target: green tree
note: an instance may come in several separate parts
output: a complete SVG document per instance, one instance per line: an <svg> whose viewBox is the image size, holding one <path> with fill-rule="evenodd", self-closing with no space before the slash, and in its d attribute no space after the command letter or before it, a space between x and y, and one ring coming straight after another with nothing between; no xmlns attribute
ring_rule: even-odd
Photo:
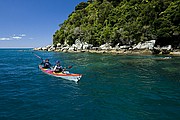
<svg viewBox="0 0 180 120"><path fill-rule="evenodd" d="M180 42L179 37L180 39L180 0L171 0L173 1L167 0L89 0L86 2L82 2L78 4L73 12L69 15L67 20L65 20L63 24L60 24L60 29L56 31L53 37L53 43L55 44L60 43L64 43L73 44L76 39L90 43L94 45L94 46L98 46L107 42L113 43L114 46L118 43L122 44L132 44L153 39L157 39L158 44L164 43L162 45L171 44L176 47Z"/></svg>

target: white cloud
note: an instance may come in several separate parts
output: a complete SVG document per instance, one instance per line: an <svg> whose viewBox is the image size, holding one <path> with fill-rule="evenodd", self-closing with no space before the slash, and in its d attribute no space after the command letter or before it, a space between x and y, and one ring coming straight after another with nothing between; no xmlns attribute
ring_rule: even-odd
<svg viewBox="0 0 180 120"><path fill-rule="evenodd" d="M10 38L0 38L0 40L10 40Z"/></svg>
<svg viewBox="0 0 180 120"><path fill-rule="evenodd" d="M25 37L26 35L26 34L22 34L18 36Z"/></svg>
<svg viewBox="0 0 180 120"><path fill-rule="evenodd" d="M22 37L18 36L14 36L11 38L18 40L18 39L22 39Z"/></svg>
<svg viewBox="0 0 180 120"><path fill-rule="evenodd" d="M18 35L15 34L9 37L4 37L0 38L1 41L10 40L21 40L24 36L25 38L26 34L22 34Z"/></svg>

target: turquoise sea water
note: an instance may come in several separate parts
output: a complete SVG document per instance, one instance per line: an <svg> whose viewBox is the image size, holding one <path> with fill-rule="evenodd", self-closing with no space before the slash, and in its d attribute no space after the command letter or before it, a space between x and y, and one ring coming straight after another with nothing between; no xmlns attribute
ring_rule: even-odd
<svg viewBox="0 0 180 120"><path fill-rule="evenodd" d="M101 54L79 53L37 52L34 52L43 58L49 58L52 64L59 59L64 66L74 65L70 72L83 74L81 81L77 84L74 82L46 75L38 69L38 65L41 61L33 55L31 49L0 49L0 120L46 120L180 120L180 57L172 57L172 59L160 61L155 59L163 56L138 56L116 55Z"/></svg>

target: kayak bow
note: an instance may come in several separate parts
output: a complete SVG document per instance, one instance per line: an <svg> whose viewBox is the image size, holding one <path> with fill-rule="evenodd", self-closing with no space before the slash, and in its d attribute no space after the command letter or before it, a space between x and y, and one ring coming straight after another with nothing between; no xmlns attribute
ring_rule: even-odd
<svg viewBox="0 0 180 120"><path fill-rule="evenodd" d="M40 70L45 73L49 75L62 78L67 80L71 80L76 82L80 81L80 79L82 76L82 74L78 74L70 73L67 71L66 71L62 73L63 72L57 73L56 73L51 69L46 69L41 66L43 65L39 65Z"/></svg>

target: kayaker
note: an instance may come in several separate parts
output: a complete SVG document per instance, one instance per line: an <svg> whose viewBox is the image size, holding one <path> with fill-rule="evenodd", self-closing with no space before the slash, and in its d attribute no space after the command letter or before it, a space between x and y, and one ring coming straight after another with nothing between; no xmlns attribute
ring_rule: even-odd
<svg viewBox="0 0 180 120"><path fill-rule="evenodd" d="M46 60L41 63L42 64L44 65L43 68L47 68L47 69L51 67L51 62L50 64L49 59L44 59Z"/></svg>
<svg viewBox="0 0 180 120"><path fill-rule="evenodd" d="M63 72L64 70L62 66L60 65L60 61L56 61L56 64L54 68L54 72L58 73L59 72Z"/></svg>

